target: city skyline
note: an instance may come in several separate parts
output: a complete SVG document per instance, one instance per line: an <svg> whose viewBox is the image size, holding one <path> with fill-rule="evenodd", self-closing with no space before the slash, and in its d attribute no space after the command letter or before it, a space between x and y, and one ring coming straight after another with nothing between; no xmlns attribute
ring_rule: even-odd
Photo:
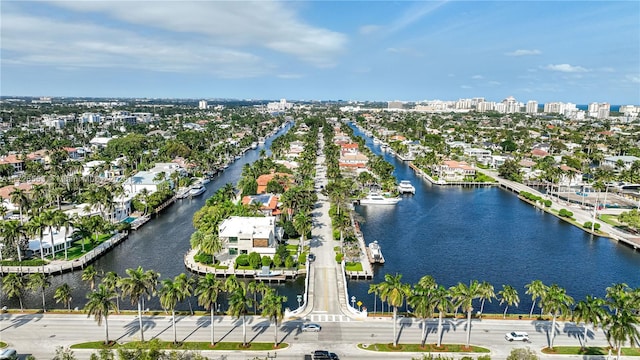
<svg viewBox="0 0 640 360"><path fill-rule="evenodd" d="M640 104L640 4L636 2L466 2L459 1L401 2L372 1L330 2L169 2L151 3L144 1L41 1L5 1L2 6L0 96L52 96L263 99L409 101L482 97L496 101L512 96L521 101L589 103Z"/></svg>

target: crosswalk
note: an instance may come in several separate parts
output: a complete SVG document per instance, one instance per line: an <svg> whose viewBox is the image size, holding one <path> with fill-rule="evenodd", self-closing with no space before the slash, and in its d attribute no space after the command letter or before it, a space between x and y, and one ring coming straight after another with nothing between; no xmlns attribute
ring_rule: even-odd
<svg viewBox="0 0 640 360"><path fill-rule="evenodd" d="M308 315L304 317L304 319L311 322L350 322L353 320L352 319L345 315L327 314L316 314L312 313Z"/></svg>

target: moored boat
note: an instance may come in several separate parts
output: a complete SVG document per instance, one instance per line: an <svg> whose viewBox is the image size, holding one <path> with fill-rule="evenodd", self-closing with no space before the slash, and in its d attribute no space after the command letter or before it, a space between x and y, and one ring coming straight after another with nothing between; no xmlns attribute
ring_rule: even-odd
<svg viewBox="0 0 640 360"><path fill-rule="evenodd" d="M373 241L375 242L369 243L368 248L369 261L372 263L378 263L383 264L385 261L380 248L378 241Z"/></svg>
<svg viewBox="0 0 640 360"><path fill-rule="evenodd" d="M400 197L386 197L378 193L370 193L364 198L359 200L359 205L394 205L398 203L401 199Z"/></svg>
<svg viewBox="0 0 640 360"><path fill-rule="evenodd" d="M188 193L190 197L198 196L202 194L206 191L206 187L201 183L197 183L193 185L192 186Z"/></svg>
<svg viewBox="0 0 640 360"><path fill-rule="evenodd" d="M415 194L415 188L411 183L410 181L406 180L402 180L398 186L398 192L402 194L410 193L411 194Z"/></svg>

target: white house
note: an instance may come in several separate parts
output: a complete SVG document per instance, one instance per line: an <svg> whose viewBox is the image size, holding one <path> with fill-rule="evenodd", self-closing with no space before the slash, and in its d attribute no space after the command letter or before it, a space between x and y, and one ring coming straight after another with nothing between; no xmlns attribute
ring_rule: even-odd
<svg viewBox="0 0 640 360"><path fill-rule="evenodd" d="M276 217L272 216L262 217L247 217L233 216L224 220L219 226L219 237L223 246L222 253L227 253L229 256L234 257L240 254L247 254L255 251L261 255L274 256L278 242L281 237L281 231L276 226Z"/></svg>
<svg viewBox="0 0 640 360"><path fill-rule="evenodd" d="M475 176L475 169L465 162L460 162L452 160L445 160L442 164L433 166L434 173L442 180L449 181L463 181L465 177L470 176Z"/></svg>
<svg viewBox="0 0 640 360"><path fill-rule="evenodd" d="M127 196L132 197L140 193L142 189L146 189L151 193L152 193L158 190L158 185L162 182L170 179L170 175L175 172L180 172L182 175L186 175L186 170L174 163L156 163L154 167L147 171L141 171L128 178L122 183ZM162 177L158 175L162 173Z"/></svg>
<svg viewBox="0 0 640 360"><path fill-rule="evenodd" d="M640 158L633 156L610 156L604 158L602 164L603 165L616 169L618 161L621 161L625 169L630 169L631 165L636 161L640 161Z"/></svg>

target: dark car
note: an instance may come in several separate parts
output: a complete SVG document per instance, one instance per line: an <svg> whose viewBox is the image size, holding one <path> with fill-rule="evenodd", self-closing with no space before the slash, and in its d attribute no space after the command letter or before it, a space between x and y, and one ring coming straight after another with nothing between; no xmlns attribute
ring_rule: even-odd
<svg viewBox="0 0 640 360"><path fill-rule="evenodd" d="M313 359L316 360L327 360L331 359L330 354L328 351L324 350L317 350L313 352Z"/></svg>
<svg viewBox="0 0 640 360"><path fill-rule="evenodd" d="M339 360L339 359L338 355L332 352L329 353L329 358L332 360Z"/></svg>

